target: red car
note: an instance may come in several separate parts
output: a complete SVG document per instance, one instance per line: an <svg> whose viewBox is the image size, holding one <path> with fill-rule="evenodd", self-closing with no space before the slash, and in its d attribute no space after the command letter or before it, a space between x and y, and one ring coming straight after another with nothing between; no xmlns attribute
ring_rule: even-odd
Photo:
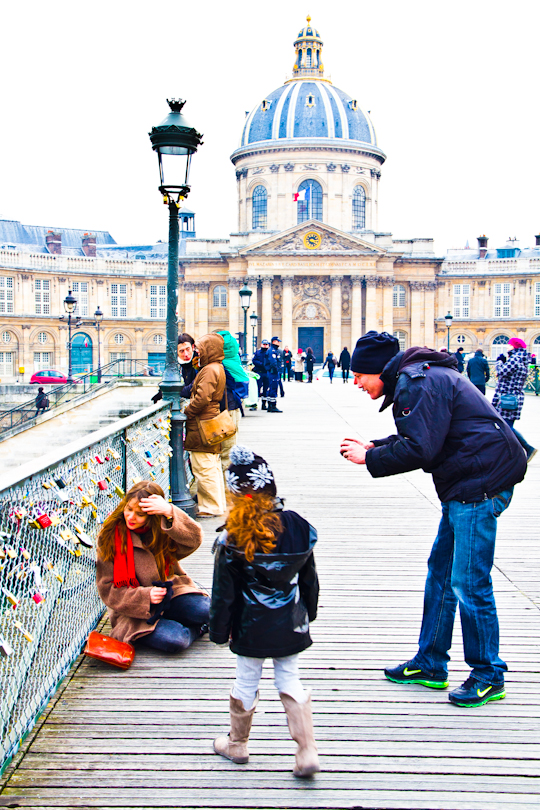
<svg viewBox="0 0 540 810"><path fill-rule="evenodd" d="M39 371L33 374L30 381L31 384L50 384L61 385L67 383L67 379L65 375L55 370L48 369Z"/></svg>

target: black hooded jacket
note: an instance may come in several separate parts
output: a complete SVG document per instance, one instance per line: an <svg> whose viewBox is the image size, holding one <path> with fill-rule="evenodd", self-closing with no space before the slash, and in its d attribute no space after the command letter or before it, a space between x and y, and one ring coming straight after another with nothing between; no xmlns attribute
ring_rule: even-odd
<svg viewBox="0 0 540 810"><path fill-rule="evenodd" d="M489 402L470 382L456 371L457 362L454 356L415 346L406 352L399 352L385 367L382 374L385 398L381 411L393 403L393 414L398 433L381 440L374 440L375 447L366 452L366 466L373 477L388 476L420 468L432 475L441 502L456 500L469 504L491 497L523 480L526 469L526 457L515 435Z"/></svg>
<svg viewBox="0 0 540 810"><path fill-rule="evenodd" d="M252 562L247 561L243 552L227 544L227 531L221 534L214 546L215 559L210 618L210 640L220 645L230 640L230 649L236 654L257 658L280 658L298 653L310 646L309 622L316 619L319 587L313 552L317 536L316 530L294 511L282 511L280 515L283 531L272 554L256 553Z"/></svg>

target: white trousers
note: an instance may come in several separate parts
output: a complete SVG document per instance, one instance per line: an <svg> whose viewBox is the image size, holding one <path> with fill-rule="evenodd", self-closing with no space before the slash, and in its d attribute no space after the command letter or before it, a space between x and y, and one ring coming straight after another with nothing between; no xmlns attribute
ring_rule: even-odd
<svg viewBox="0 0 540 810"><path fill-rule="evenodd" d="M248 657L237 655L236 677L231 692L233 697L241 700L245 709L250 710L255 700L263 670L264 659ZM305 703L308 697L300 680L299 671L299 653L286 657L273 659L274 673L274 684L279 693L286 693L299 703Z"/></svg>
<svg viewBox="0 0 540 810"><path fill-rule="evenodd" d="M224 480L221 465L221 459L219 453L196 452L190 451L190 457L193 473L197 483L197 498L199 511L216 515L220 515L225 512L226 506Z"/></svg>

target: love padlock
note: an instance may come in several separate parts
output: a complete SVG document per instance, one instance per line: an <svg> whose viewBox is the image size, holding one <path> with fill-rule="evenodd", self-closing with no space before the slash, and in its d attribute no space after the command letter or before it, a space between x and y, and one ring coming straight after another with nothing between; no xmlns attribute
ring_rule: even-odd
<svg viewBox="0 0 540 810"><path fill-rule="evenodd" d="M108 484L106 480L100 480L102 481L98 481L97 485L100 490L103 491L108 489Z"/></svg>

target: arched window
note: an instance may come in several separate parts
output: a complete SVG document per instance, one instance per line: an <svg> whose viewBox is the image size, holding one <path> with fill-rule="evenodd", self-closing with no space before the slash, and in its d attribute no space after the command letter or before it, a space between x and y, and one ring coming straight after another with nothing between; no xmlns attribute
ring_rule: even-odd
<svg viewBox="0 0 540 810"><path fill-rule="evenodd" d="M506 347L510 338L507 335L501 334L495 337L492 342L491 349L491 359L495 359L501 352L501 346Z"/></svg>
<svg viewBox="0 0 540 810"><path fill-rule="evenodd" d="M393 288L393 307L405 307L405 287L401 285L395 285Z"/></svg>
<svg viewBox="0 0 540 810"><path fill-rule="evenodd" d="M265 229L267 226L267 192L265 186L259 185L254 188L252 199L252 229Z"/></svg>
<svg viewBox="0 0 540 810"><path fill-rule="evenodd" d="M311 48L308 48L306 52L306 67L311 67L312 63L312 53Z"/></svg>
<svg viewBox="0 0 540 810"><path fill-rule="evenodd" d="M125 342L125 338L123 334L120 333L116 333L114 337L114 342L119 345L124 343Z"/></svg>
<svg viewBox="0 0 540 810"><path fill-rule="evenodd" d="M540 345L540 335L536 337L533 342L533 346L535 346L535 347Z"/></svg>
<svg viewBox="0 0 540 810"><path fill-rule="evenodd" d="M309 179L302 182L298 188L299 197L297 201L297 223L299 224L313 218L322 222L323 215L322 194L322 186L315 180ZM305 190L305 194L301 193Z"/></svg>
<svg viewBox="0 0 540 810"><path fill-rule="evenodd" d="M393 336L398 339L399 343L399 347L400 351L405 351L406 349L406 337L407 337L405 332L397 330L393 332Z"/></svg>
<svg viewBox="0 0 540 810"><path fill-rule="evenodd" d="M352 207L353 213L353 230L360 230L365 228L365 210L366 196L365 189L361 186L354 187Z"/></svg>
<svg viewBox="0 0 540 810"><path fill-rule="evenodd" d="M213 293L213 307L227 307L227 292L226 287L222 286L215 286Z"/></svg>

